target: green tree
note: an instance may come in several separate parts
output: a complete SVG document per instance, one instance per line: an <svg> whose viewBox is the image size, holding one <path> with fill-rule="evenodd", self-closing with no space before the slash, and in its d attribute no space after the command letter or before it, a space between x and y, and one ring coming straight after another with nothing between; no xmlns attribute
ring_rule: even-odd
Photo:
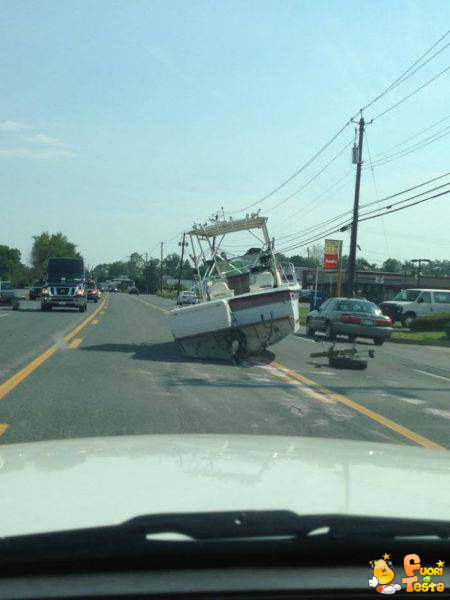
<svg viewBox="0 0 450 600"><path fill-rule="evenodd" d="M31 253L31 261L36 277L41 277L46 271L49 257L67 257L71 258L80 257L80 254L76 251L77 246L69 241L65 235L60 232L53 234L48 232L44 232L39 235L33 236L34 241Z"/></svg>
<svg viewBox="0 0 450 600"><path fill-rule="evenodd" d="M278 262L281 263L286 263L291 262L291 259L287 256L285 254L279 253L275 253L275 256Z"/></svg>
<svg viewBox="0 0 450 600"><path fill-rule="evenodd" d="M21 253L18 249L10 247L6 245L0 245L0 279L7 280L12 280L18 272L21 266Z"/></svg>
<svg viewBox="0 0 450 600"><path fill-rule="evenodd" d="M402 271L402 262L394 258L389 258L383 262L382 267L382 271L388 272L397 273Z"/></svg>
<svg viewBox="0 0 450 600"><path fill-rule="evenodd" d="M373 263L369 263L365 258L361 257L356 259L356 270L359 271L373 271L378 270L378 269L377 265Z"/></svg>
<svg viewBox="0 0 450 600"><path fill-rule="evenodd" d="M310 249L310 266L315 267L319 267L323 266L324 254L324 248L322 244L314 244Z"/></svg>
<svg viewBox="0 0 450 600"><path fill-rule="evenodd" d="M289 258L290 262L294 264L295 267L308 267L308 259L307 257L303 257L300 255L294 255Z"/></svg>
<svg viewBox="0 0 450 600"><path fill-rule="evenodd" d="M92 275L93 273L93 278L98 282L103 282L107 280L109 275L109 264L105 263L96 266L93 270Z"/></svg>
<svg viewBox="0 0 450 600"><path fill-rule="evenodd" d="M177 277L178 275L180 263L181 258L179 254L175 253L171 253L166 256L163 261L163 270L164 274L173 277Z"/></svg>
<svg viewBox="0 0 450 600"><path fill-rule="evenodd" d="M194 274L195 272L193 268L190 264L188 260L185 260L183 265L182 272L182 279L194 280Z"/></svg>
<svg viewBox="0 0 450 600"><path fill-rule="evenodd" d="M126 275L128 271L128 263L123 261L116 261L114 262L109 264L108 273L108 277L109 279L113 279L120 276Z"/></svg>
<svg viewBox="0 0 450 600"><path fill-rule="evenodd" d="M130 279L136 280L143 277L143 273L145 264L143 257L139 253L135 252L130 255L127 267L127 274Z"/></svg>
<svg viewBox="0 0 450 600"><path fill-rule="evenodd" d="M150 293L155 293L159 289L160 285L160 261L152 257L147 263L144 269L143 274L143 278L136 281L136 284L141 291L147 291Z"/></svg>

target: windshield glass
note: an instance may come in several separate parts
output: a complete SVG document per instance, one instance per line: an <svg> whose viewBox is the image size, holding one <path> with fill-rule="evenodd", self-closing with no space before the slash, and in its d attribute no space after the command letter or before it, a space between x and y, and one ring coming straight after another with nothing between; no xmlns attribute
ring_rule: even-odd
<svg viewBox="0 0 450 600"><path fill-rule="evenodd" d="M338 306L337 310L349 312L356 312L376 314L381 314L381 311L375 304L368 302L352 300L348 300L340 303Z"/></svg>
<svg viewBox="0 0 450 600"><path fill-rule="evenodd" d="M416 300L420 293L420 290L402 290L401 292L397 294L394 298L395 301L403 301L412 302Z"/></svg>
<svg viewBox="0 0 450 600"><path fill-rule="evenodd" d="M3 0L0 5L1 74L0 113L0 542L6 535L115 524L146 514L245 511L273 508L303 514L442 517L448 518L450 437L450 176L449 161L450 3L413 0L263 0Z"/></svg>
<svg viewBox="0 0 450 600"><path fill-rule="evenodd" d="M53 274L48 276L47 284L49 285L62 284L60 285L67 284L81 284L84 282L83 278L72 276Z"/></svg>

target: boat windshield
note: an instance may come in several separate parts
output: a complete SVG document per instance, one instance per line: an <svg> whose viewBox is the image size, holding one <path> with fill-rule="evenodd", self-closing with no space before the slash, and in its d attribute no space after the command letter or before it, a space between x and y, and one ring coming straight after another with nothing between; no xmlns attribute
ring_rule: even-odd
<svg viewBox="0 0 450 600"><path fill-rule="evenodd" d="M230 258L224 253L221 255L216 257L216 264L221 276L229 277L230 276L242 275L264 269L267 269L269 265L270 257L266 255L262 255L262 250L256 250L254 251L248 251L245 255Z"/></svg>

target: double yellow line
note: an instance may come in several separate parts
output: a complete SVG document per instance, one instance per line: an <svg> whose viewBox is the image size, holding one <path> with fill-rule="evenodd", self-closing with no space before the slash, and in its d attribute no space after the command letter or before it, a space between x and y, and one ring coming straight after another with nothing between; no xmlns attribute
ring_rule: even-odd
<svg viewBox="0 0 450 600"><path fill-rule="evenodd" d="M10 392L33 372L61 348L61 345L54 344L48 349L6 381L0 385L0 400ZM63 338L64 343L66 344L88 325L103 308L107 300L107 297L105 297L99 307L95 309L93 313L88 316Z"/></svg>
<svg viewBox="0 0 450 600"><path fill-rule="evenodd" d="M299 382L307 386L311 393L308 395L327 404L340 403L378 423L387 428L425 448L442 449L446 448L425 437L418 434L388 418L381 415L352 400L325 387L316 382L305 377L279 363L272 361L269 366L271 373L287 383L294 383Z"/></svg>

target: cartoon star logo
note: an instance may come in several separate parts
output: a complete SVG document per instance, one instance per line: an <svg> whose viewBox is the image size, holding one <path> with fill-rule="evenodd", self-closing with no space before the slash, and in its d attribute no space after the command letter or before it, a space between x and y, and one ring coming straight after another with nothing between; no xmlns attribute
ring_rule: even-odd
<svg viewBox="0 0 450 600"><path fill-rule="evenodd" d="M386 553L383 555L383 559L386 560L390 559L390 555Z"/></svg>
<svg viewBox="0 0 450 600"><path fill-rule="evenodd" d="M378 593L387 594L393 594L402 589L401 586L393 581L395 575L392 563L389 559L390 555L385 553L382 559L371 561L373 572L373 576L368 581L369 587L374 587Z"/></svg>
<svg viewBox="0 0 450 600"><path fill-rule="evenodd" d="M440 560L435 564L439 567L444 567L445 563L445 561Z"/></svg>

